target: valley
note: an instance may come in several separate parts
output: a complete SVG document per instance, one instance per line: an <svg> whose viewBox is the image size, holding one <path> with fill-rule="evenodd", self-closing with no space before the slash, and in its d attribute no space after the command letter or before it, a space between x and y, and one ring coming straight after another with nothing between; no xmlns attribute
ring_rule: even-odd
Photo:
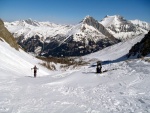
<svg viewBox="0 0 150 113"><path fill-rule="evenodd" d="M3 29L0 34L0 113L149 113L150 111L150 75L149 77L150 69L150 61L149 40L150 32L148 32L149 27L145 26L146 24L141 24L141 22L137 25L135 20L134 24L124 19L120 16L107 16L100 22L89 16L87 16L78 25L62 25L46 22L39 22L31 20L32 19L19 21L9 23L0 21L0 29ZM96 66L98 60L102 63L102 73L96 73ZM34 73L32 69L36 64L37 68L37 78L34 77ZM140 53L142 57L138 57Z"/></svg>

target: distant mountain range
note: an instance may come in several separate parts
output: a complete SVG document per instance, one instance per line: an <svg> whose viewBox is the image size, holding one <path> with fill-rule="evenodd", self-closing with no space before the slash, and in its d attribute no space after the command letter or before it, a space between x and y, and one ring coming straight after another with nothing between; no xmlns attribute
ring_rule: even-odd
<svg viewBox="0 0 150 113"><path fill-rule="evenodd" d="M49 22L40 22L29 19L27 20L23 20L12 22L5 22L5 25L7 28L13 35L17 40L18 44L28 52L32 52L38 55L47 56L78 56L88 54L102 49L106 47L117 43L124 40L135 37L141 34L146 34L150 29L150 24L139 20L129 21L120 16L116 15L114 16L107 16L101 21L100 22L94 19L93 17L87 16L78 24L76 25L62 25L56 24Z"/></svg>

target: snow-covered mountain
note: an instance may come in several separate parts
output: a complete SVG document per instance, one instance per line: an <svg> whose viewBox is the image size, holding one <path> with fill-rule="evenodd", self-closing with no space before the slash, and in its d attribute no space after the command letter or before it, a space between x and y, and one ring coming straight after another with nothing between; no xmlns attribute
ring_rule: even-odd
<svg viewBox="0 0 150 113"><path fill-rule="evenodd" d="M11 22L5 22L5 25L8 30L13 34L15 38L17 38L21 36L24 36L24 40L28 40L27 39L37 35L40 36L41 40L43 39L44 40L48 37L52 37L58 34L63 34L63 35L67 33L67 32L71 27L72 26L64 25L60 25L49 22L39 22L34 20L28 19L27 20L23 20Z"/></svg>
<svg viewBox="0 0 150 113"><path fill-rule="evenodd" d="M138 19L134 20L130 20L130 22L139 27L146 30L146 31L149 30L150 30L150 24L146 22L138 20Z"/></svg>
<svg viewBox="0 0 150 113"><path fill-rule="evenodd" d="M18 21L12 22L11 23L5 22L5 25L18 41L18 42L26 51L30 52L34 52L39 55L50 56L48 55L57 56L74 56L87 54L101 49L116 43L119 41L116 38L108 32L106 28L93 18L89 16L88 16L84 18L82 22L78 24L73 26L63 25L58 25L53 23L45 22L39 22L31 20L32 19Z"/></svg>
<svg viewBox="0 0 150 113"><path fill-rule="evenodd" d="M49 56L78 56L88 54L102 49L113 44L119 43L119 39L120 40L124 41L128 39L133 38L141 34L146 34L150 28L150 27L149 23L144 22L135 20L129 21L124 18L124 17L117 15L113 15L115 16L107 16L100 22L99 22L92 17L88 16L85 17L79 24L75 25L64 25L56 24L49 22L39 22L31 19L12 22L5 22L5 25L7 28L13 35L17 40L18 43L28 52L32 52L38 55Z"/></svg>
<svg viewBox="0 0 150 113"><path fill-rule="evenodd" d="M131 21L126 20L125 18L119 15L109 16L108 15L101 21L100 22L101 24L106 27L107 30L117 38L121 40L125 40L131 38L135 36L137 36L141 34L146 34L149 30L150 28L148 23L139 21L137 24L137 20Z"/></svg>

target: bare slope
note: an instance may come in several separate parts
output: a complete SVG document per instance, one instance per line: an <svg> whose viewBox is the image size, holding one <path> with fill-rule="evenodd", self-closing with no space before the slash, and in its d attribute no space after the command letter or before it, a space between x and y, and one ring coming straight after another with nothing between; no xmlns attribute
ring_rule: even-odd
<svg viewBox="0 0 150 113"><path fill-rule="evenodd" d="M6 42L10 44L10 46L11 46L18 50L19 48L19 47L15 39L11 33L7 30L7 27L6 29L3 22L0 18L0 37L6 41Z"/></svg>

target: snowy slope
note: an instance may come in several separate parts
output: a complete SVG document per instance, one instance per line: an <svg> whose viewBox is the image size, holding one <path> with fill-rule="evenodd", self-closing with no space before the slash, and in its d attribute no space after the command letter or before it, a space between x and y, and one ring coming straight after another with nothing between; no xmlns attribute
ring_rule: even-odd
<svg viewBox="0 0 150 113"><path fill-rule="evenodd" d="M100 22L101 24L106 27L109 32L115 36L113 37L115 37L122 40L126 40L135 37L133 36L137 36L141 34L146 34L149 30L149 23L135 20L131 21L126 20L125 18L119 15L109 16L108 15L101 21Z"/></svg>
<svg viewBox="0 0 150 113"><path fill-rule="evenodd" d="M76 72L73 72L66 76L60 79L50 83L44 84L44 88L48 88L52 91L48 95L55 94L59 95L57 99L52 100L50 103L50 111L58 113L58 112L67 113L78 113L76 112L83 113L121 113L140 112L149 113L150 111L149 102L150 104L150 96L149 98L150 92L149 84L150 76L149 77L150 68L149 70L150 63L144 61L138 60L134 60L132 61L122 62L103 66L103 70L107 70L108 69L109 71L102 74L95 74L95 66L93 69L92 67L84 70L80 70Z"/></svg>
<svg viewBox="0 0 150 113"><path fill-rule="evenodd" d="M89 67L89 65L76 69L55 72L49 71L43 68L38 64L39 69L40 67L39 74L40 77L34 78L31 77L30 68L35 64L36 64L40 61L22 51L17 51L4 42L0 41L0 113L149 113L150 111L150 75L149 77L150 69L150 62L140 59L129 60L107 64L102 66L102 71L107 71L101 74L95 74L96 67ZM96 58L102 60L115 60L121 57L127 53L129 47L128 47L141 40L143 36L135 37L136 40L129 41L120 43L111 47L106 48L98 53L95 53L83 58L91 59ZM43 76L48 75L50 76Z"/></svg>
<svg viewBox="0 0 150 113"><path fill-rule="evenodd" d="M115 16L109 16L107 15L100 23L106 27L109 27L113 22L114 26L116 24L120 24L122 22L118 21L116 14Z"/></svg>
<svg viewBox="0 0 150 113"><path fill-rule="evenodd" d="M108 60L112 61L118 59L119 61L119 58L124 58L121 60L125 59L124 60L127 58L123 56L129 53L129 51L134 44L136 44L136 43L141 41L142 38L143 40L144 35L138 35L140 36L136 36L135 38L127 40L128 41L121 42L112 46L106 48L102 50L88 55L83 57L83 58L92 59L98 59L102 61L106 61Z"/></svg>
<svg viewBox="0 0 150 113"><path fill-rule="evenodd" d="M18 51L13 48L10 47L9 44L8 44L4 41L5 42L0 41L0 70L1 74L0 75L3 76L7 75L8 76L32 76L33 74L33 70L31 73L31 68L35 66L33 65L37 65L40 69L38 75L39 76L49 75L50 72L47 70L46 72L46 69L42 68L43 67L38 64L42 61L40 61L33 57L29 55L22 50L21 49Z"/></svg>

